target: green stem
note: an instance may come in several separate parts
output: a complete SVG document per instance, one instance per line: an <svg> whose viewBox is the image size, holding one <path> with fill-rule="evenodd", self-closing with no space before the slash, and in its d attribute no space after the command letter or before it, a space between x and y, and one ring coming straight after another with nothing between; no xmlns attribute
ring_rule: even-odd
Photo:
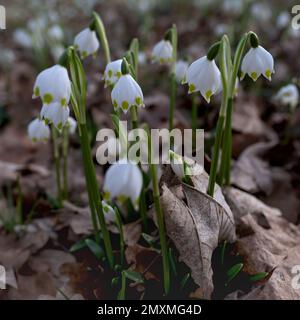
<svg viewBox="0 0 300 320"><path fill-rule="evenodd" d="M64 199L67 199L68 197L68 158L69 140L69 128L65 127L64 126L63 133L63 195Z"/></svg>
<svg viewBox="0 0 300 320"><path fill-rule="evenodd" d="M53 152L55 165L56 179L57 194L57 198L61 204L62 196L61 177L60 157L58 135L58 130L52 124L51 128L53 144Z"/></svg>
<svg viewBox="0 0 300 320"><path fill-rule="evenodd" d="M95 168L93 162L87 127L85 123L79 123L80 130L81 136L80 135L82 152L86 179L86 183L88 191L90 205L94 230L97 239L99 239L97 217L100 224L107 256L108 260L110 266L113 267L114 261L112 247L109 233L106 224L103 211L102 205L102 201L97 182Z"/></svg>
<svg viewBox="0 0 300 320"><path fill-rule="evenodd" d="M93 21L92 26L96 31L98 35L100 42L102 49L103 47L105 59L106 64L108 64L111 60L110 54L110 50L106 34L104 25L99 15L95 12L93 12Z"/></svg>
<svg viewBox="0 0 300 320"><path fill-rule="evenodd" d="M192 129L192 149L195 150L196 146L196 137L197 123L197 115L198 109L196 101L196 96L194 95L192 95Z"/></svg>
<svg viewBox="0 0 300 320"><path fill-rule="evenodd" d="M136 106L134 106L130 108L131 115L132 129L137 129L138 127L138 111Z"/></svg>
<svg viewBox="0 0 300 320"><path fill-rule="evenodd" d="M152 179L153 187L153 196L156 214L159 232L161 249L163 264L164 286L164 291L167 296L170 290L170 268L169 264L168 251L166 235L164 217L160 202L160 198L159 185L157 175L156 165L152 162L152 144L150 132L148 129L148 140L150 155L149 153L150 159L149 158L150 167L150 171Z"/></svg>

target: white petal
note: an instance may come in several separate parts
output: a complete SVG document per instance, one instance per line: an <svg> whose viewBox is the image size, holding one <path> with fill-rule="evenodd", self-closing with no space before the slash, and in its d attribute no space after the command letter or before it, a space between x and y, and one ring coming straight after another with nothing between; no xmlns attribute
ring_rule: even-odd
<svg viewBox="0 0 300 320"><path fill-rule="evenodd" d="M89 55L93 54L98 50L99 46L99 42L96 35L95 31L93 31L88 28L87 28L83 30L78 34L77 34L74 40L74 43L80 52L83 58Z"/></svg>

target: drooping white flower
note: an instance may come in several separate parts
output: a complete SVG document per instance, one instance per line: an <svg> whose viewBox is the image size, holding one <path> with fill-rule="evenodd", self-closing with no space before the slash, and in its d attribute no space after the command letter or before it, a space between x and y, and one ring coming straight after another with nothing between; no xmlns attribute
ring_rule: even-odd
<svg viewBox="0 0 300 320"><path fill-rule="evenodd" d="M155 45L152 51L152 60L160 63L161 64L169 63L172 62L173 54L173 48L171 42L167 40L161 40Z"/></svg>
<svg viewBox="0 0 300 320"><path fill-rule="evenodd" d="M49 139L50 135L50 131L49 127L45 124L44 120L37 118L30 122L30 123L28 126L28 134L31 140L35 142L40 141L46 141Z"/></svg>
<svg viewBox="0 0 300 320"><path fill-rule="evenodd" d="M289 84L281 88L276 95L275 98L280 104L284 106L288 106L293 109L298 105L299 101L299 92L297 86L293 84Z"/></svg>
<svg viewBox="0 0 300 320"><path fill-rule="evenodd" d="M50 104L54 102L58 102L63 106L67 106L69 102L70 98L71 90L71 83L69 78L68 73L66 68L58 64L46 69L40 73L37 77L35 82L34 89L33 98L40 97L44 104Z"/></svg>
<svg viewBox="0 0 300 320"><path fill-rule="evenodd" d="M115 85L111 93L111 97L113 105L115 110L122 109L125 114L133 106L142 107L144 106L143 99L143 94L141 89L137 82L133 78L130 74L123 74L120 78Z"/></svg>
<svg viewBox="0 0 300 320"><path fill-rule="evenodd" d="M105 69L103 78L105 82L105 87L112 85L116 85L114 84L118 81L122 74L121 70L122 60L123 59L118 59L107 64L106 68Z"/></svg>
<svg viewBox="0 0 300 320"><path fill-rule="evenodd" d="M208 103L209 103L212 95L220 92L221 88L221 75L219 70L214 60L210 60L205 56L200 58L192 63L188 68L186 72L186 76L185 83L188 83L189 89L189 93L200 91L201 94Z"/></svg>
<svg viewBox="0 0 300 320"><path fill-rule="evenodd" d="M104 200L102 200L102 206L104 214L105 220L108 224L110 224L116 222L116 214L114 209Z"/></svg>
<svg viewBox="0 0 300 320"><path fill-rule="evenodd" d="M175 75L178 82L182 82L185 78L186 72L188 67L188 63L186 61L180 60L176 63L175 70Z"/></svg>
<svg viewBox="0 0 300 320"><path fill-rule="evenodd" d="M70 110L68 106L63 106L59 103L55 102L50 104L49 105L45 104L43 106L40 113L41 118L45 119L47 123L53 123L53 124L56 128L60 130L64 127L68 120L70 112Z"/></svg>
<svg viewBox="0 0 300 320"><path fill-rule="evenodd" d="M77 126L77 122L73 117L69 116L66 124L66 125L68 129L70 135L71 133L71 135L75 134Z"/></svg>
<svg viewBox="0 0 300 320"><path fill-rule="evenodd" d="M127 160L121 160L116 163L110 166L105 175L104 184L103 188L105 193L104 198L111 200L116 198L120 200L129 199L131 200L136 209L138 206L139 198L142 188L143 183L143 179L142 174L139 168L136 164L128 162Z"/></svg>
<svg viewBox="0 0 300 320"><path fill-rule="evenodd" d="M82 58L84 58L92 54L96 54L97 51L99 47L99 42L96 35L96 32L90 29L90 28L86 28L77 34L74 40L74 44L76 49L80 52Z"/></svg>
<svg viewBox="0 0 300 320"><path fill-rule="evenodd" d="M244 57L242 62L241 69L242 72L241 77L242 80L247 73L255 82L261 74L269 80L271 80L271 76L274 71L274 61L272 55L266 50L261 46L252 47L247 53Z"/></svg>

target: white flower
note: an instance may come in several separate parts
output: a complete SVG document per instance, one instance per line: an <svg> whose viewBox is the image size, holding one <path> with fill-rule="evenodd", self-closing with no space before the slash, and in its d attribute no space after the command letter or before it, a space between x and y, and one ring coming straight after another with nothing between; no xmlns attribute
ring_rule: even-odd
<svg viewBox="0 0 300 320"><path fill-rule="evenodd" d="M186 72L186 77L185 81L189 86L189 93L200 91L201 94L205 99L209 104L212 95L220 92L221 88L221 75L219 70L214 60L210 60L205 56L200 58L191 64L188 68Z"/></svg>
<svg viewBox="0 0 300 320"><path fill-rule="evenodd" d="M102 200L102 206L104 214L105 220L108 224L110 224L116 222L116 214L113 208L104 200Z"/></svg>
<svg viewBox="0 0 300 320"><path fill-rule="evenodd" d="M279 29L283 29L287 27L290 23L291 19L290 13L286 11L282 11L278 16L276 20L276 25Z"/></svg>
<svg viewBox="0 0 300 320"><path fill-rule="evenodd" d="M281 88L276 95L275 98L281 105L288 106L292 108L293 109L296 107L299 101L299 92L297 87L293 84L289 84Z"/></svg>
<svg viewBox="0 0 300 320"><path fill-rule="evenodd" d="M30 122L30 123L28 126L28 134L31 140L35 142L38 141L46 141L49 139L50 135L50 130L48 126L46 125L44 121L38 118L37 118Z"/></svg>
<svg viewBox="0 0 300 320"><path fill-rule="evenodd" d="M51 40L56 41L62 41L64 37L64 33L62 28L58 25L52 25L48 30L48 35Z"/></svg>
<svg viewBox="0 0 300 320"><path fill-rule="evenodd" d="M118 59L107 64L107 65L104 72L104 76L103 78L105 82L105 86L115 85L115 84L121 76L122 75L121 68L122 63L122 59Z"/></svg>
<svg viewBox="0 0 300 320"><path fill-rule="evenodd" d="M67 106L69 102L70 98L71 90L71 85L67 70L62 66L58 64L46 69L39 74L35 82L33 98L39 97L40 96L44 104L49 104L55 102L59 102L63 106Z"/></svg>
<svg viewBox="0 0 300 320"><path fill-rule="evenodd" d="M73 117L69 116L67 121L66 125L69 131L69 135L70 133L71 135L75 133L76 132L77 124L76 120Z"/></svg>
<svg viewBox="0 0 300 320"><path fill-rule="evenodd" d="M171 42L167 40L161 40L155 45L152 51L152 57L153 61L159 62L161 64L168 63L172 62L173 54L173 48Z"/></svg>
<svg viewBox="0 0 300 320"><path fill-rule="evenodd" d="M143 179L142 174L139 168L136 164L128 162L125 160L121 160L116 163L110 166L105 175L104 184L105 199L111 199L118 198L119 200L130 199L135 207L136 208L138 207L139 197L142 189L143 183Z"/></svg>
<svg viewBox="0 0 300 320"><path fill-rule="evenodd" d="M32 38L28 32L22 29L18 29L14 32L13 37L14 41L19 45L25 48L31 48L33 44L33 42Z"/></svg>
<svg viewBox="0 0 300 320"><path fill-rule="evenodd" d="M61 106L60 103L54 102L49 105L45 104L43 106L40 114L41 118L45 119L47 123L53 123L53 124L56 128L60 130L64 127L68 120L70 112L70 110L68 106Z"/></svg>
<svg viewBox="0 0 300 320"><path fill-rule="evenodd" d="M96 54L97 51L99 47L99 42L96 35L95 31L93 31L88 28L87 28L83 30L78 34L77 34L74 40L74 44L76 48L80 53L82 58L84 58L92 54Z"/></svg>
<svg viewBox="0 0 300 320"><path fill-rule="evenodd" d="M111 97L114 109L116 110L121 108L125 114L133 106L142 107L144 106L143 99L143 94L141 89L137 82L133 78L130 74L122 75L115 85L111 93Z"/></svg>
<svg viewBox="0 0 300 320"><path fill-rule="evenodd" d="M257 46L256 48L252 47L247 53L244 57L242 62L241 69L242 73L241 78L242 80L244 77L247 73L255 82L261 74L266 78L271 81L271 76L274 71L274 61L272 55L261 46Z"/></svg>
<svg viewBox="0 0 300 320"><path fill-rule="evenodd" d="M178 82L182 82L185 78L186 72L188 67L188 63L186 61L180 60L176 63L175 70L175 75Z"/></svg>
<svg viewBox="0 0 300 320"><path fill-rule="evenodd" d="M265 22L271 19L272 17L272 11L269 5L265 3L259 2L255 3L254 3L251 8L251 12L252 14L258 21Z"/></svg>

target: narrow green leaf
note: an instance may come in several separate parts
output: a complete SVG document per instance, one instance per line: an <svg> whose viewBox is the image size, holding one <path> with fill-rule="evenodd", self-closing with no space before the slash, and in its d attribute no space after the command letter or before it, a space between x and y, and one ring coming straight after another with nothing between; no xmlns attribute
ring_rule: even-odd
<svg viewBox="0 0 300 320"><path fill-rule="evenodd" d="M225 251L227 243L227 241L225 240L222 247L221 256L221 262L222 266L224 263L224 259Z"/></svg>
<svg viewBox="0 0 300 320"><path fill-rule="evenodd" d="M82 249L87 246L87 245L85 241L87 239L81 239L78 241L70 247L69 251L72 253Z"/></svg>
<svg viewBox="0 0 300 320"><path fill-rule="evenodd" d="M144 281L144 280L141 274L135 271L131 270L125 270L123 271L127 279L131 280L138 283L143 283Z"/></svg>
<svg viewBox="0 0 300 320"><path fill-rule="evenodd" d="M86 239L85 242L88 247L92 252L99 260L105 257L105 253L101 246L97 244L94 240L90 239Z"/></svg>
<svg viewBox="0 0 300 320"><path fill-rule="evenodd" d="M227 272L228 280L226 284L226 285L230 282L239 274L243 267L244 266L243 263L239 263L235 265L230 268Z"/></svg>
<svg viewBox="0 0 300 320"><path fill-rule="evenodd" d="M180 283L180 289L183 290L187 283L190 278L190 273L187 273L182 279Z"/></svg>
<svg viewBox="0 0 300 320"><path fill-rule="evenodd" d="M269 274L268 272L260 272L251 276L250 277L250 281L253 281L254 282L262 280L266 278Z"/></svg>
<svg viewBox="0 0 300 320"><path fill-rule="evenodd" d="M173 272L175 276L177 276L177 272L176 265L174 257L172 248L169 248L169 255L170 265Z"/></svg>

